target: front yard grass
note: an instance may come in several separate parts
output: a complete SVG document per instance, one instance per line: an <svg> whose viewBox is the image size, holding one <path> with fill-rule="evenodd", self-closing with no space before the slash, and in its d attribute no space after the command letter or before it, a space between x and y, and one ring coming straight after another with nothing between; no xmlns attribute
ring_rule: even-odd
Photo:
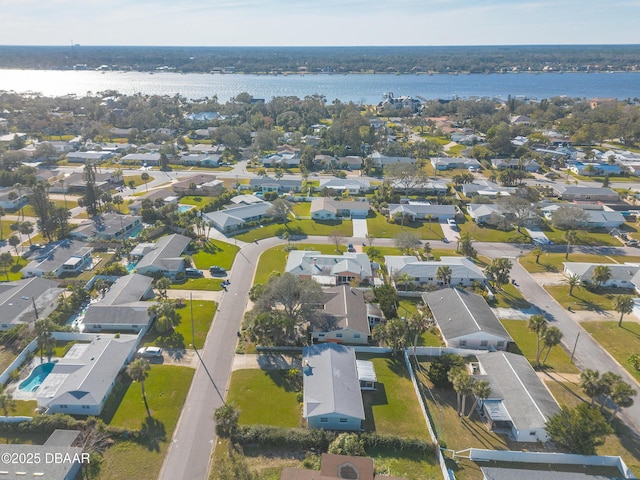
<svg viewBox="0 0 640 480"><path fill-rule="evenodd" d="M210 197L200 196L185 196L180 198L179 203L183 205L190 205L195 206L199 208L202 208L209 203L210 203L211 199Z"/></svg>
<svg viewBox="0 0 640 480"><path fill-rule="evenodd" d="M373 216L367 217L367 225L369 234L377 238L393 238L403 231L408 231L414 233L424 240L441 240L444 236L441 227L437 221L428 222L428 221L405 222L404 226L387 221L386 217L375 211Z"/></svg>
<svg viewBox="0 0 640 480"><path fill-rule="evenodd" d="M76 197L71 196L67 196L66 207L65 206L65 199L58 199L50 200L56 208L63 207L70 209L74 208L78 206L78 201ZM36 217L35 211L32 205L28 204L23 207L22 212L25 217ZM12 215L19 215L22 211L19 209L8 213ZM35 221L29 220L33 223Z"/></svg>
<svg viewBox="0 0 640 480"><path fill-rule="evenodd" d="M582 322L581 326L591 334L595 340L627 370L636 380L640 381L640 374L628 360L629 356L636 353L640 353L640 324L633 321L624 322L624 317L622 327L618 327L618 321L606 322Z"/></svg>
<svg viewBox="0 0 640 480"><path fill-rule="evenodd" d="M216 265L229 270L232 267L235 257L239 250L239 247L222 241L208 239L200 250L191 257L196 268L206 270L211 266Z"/></svg>
<svg viewBox="0 0 640 480"><path fill-rule="evenodd" d="M182 283L172 283L169 289L176 290L220 291L222 290L221 282L223 278L188 278Z"/></svg>
<svg viewBox="0 0 640 480"><path fill-rule="evenodd" d="M142 180L142 174L138 174L140 175L136 175L124 176L123 179L124 185L128 187L130 184L129 182L133 181L134 183L134 187L137 187L146 183L148 183L154 180L154 177L150 175L147 181Z"/></svg>
<svg viewBox="0 0 640 480"><path fill-rule="evenodd" d="M518 259L520 263L529 273L562 272L564 269L563 262L607 263L635 263L640 262L640 256L605 256L592 254L574 253L570 253L567 260L564 253L543 253L539 258L539 264L535 260L535 256L530 252Z"/></svg>
<svg viewBox="0 0 640 480"><path fill-rule="evenodd" d="M458 222L458 227L462 233L468 233L472 239L481 242L521 243L530 243L531 239L523 228L521 233L519 233L515 229L508 231L503 231L491 226L482 224L478 225L467 215L465 215L465 222Z"/></svg>
<svg viewBox="0 0 640 480"><path fill-rule="evenodd" d="M554 299L565 308L570 307L575 310L601 312L610 310L614 310L614 300L616 296L623 295L633 295L633 291L628 289L612 288L601 288L595 291L591 291L583 287L579 288L574 287L572 296L569 295L569 285L547 285L543 287L554 297Z"/></svg>
<svg viewBox="0 0 640 480"><path fill-rule="evenodd" d="M196 300L186 300L184 307L177 309L180 319L180 323L174 328L172 332L160 334L153 327L143 338L143 342L145 346L154 345L166 348L177 349L184 349L192 344L191 305L193 302L193 320L195 336L195 344L196 348L203 348L208 333L217 308L217 303L212 301Z"/></svg>
<svg viewBox="0 0 640 480"><path fill-rule="evenodd" d="M501 308L510 308L522 310L525 310L531 307L530 303L526 300L524 298L518 289L513 284L504 284L501 291L495 291L494 298L495 298L493 302L489 302L492 307Z"/></svg>
<svg viewBox="0 0 640 480"><path fill-rule="evenodd" d="M297 216L301 216L310 217L311 215L310 210L311 206L311 202L298 202L300 203L295 203L292 208L293 213Z"/></svg>
<svg viewBox="0 0 640 480"><path fill-rule="evenodd" d="M14 263L5 271L4 269L0 270L0 282L9 281L16 281L21 279L22 275L21 270L28 264L28 260L21 257L17 257L13 256Z"/></svg>
<svg viewBox="0 0 640 480"><path fill-rule="evenodd" d="M288 428L300 427L300 408L296 398L297 394L285 377L286 370L273 370L247 369L232 372L227 401L239 410L238 422L245 425L254 424L270 425Z"/></svg>
<svg viewBox="0 0 640 480"><path fill-rule="evenodd" d="M236 238L246 242L251 242L280 235L283 231L288 231L291 236L328 236L336 232L341 236L346 238L351 237L353 233L352 222L349 220L325 221L303 220L294 219L284 223L275 223L256 228L248 232L237 235Z"/></svg>
<svg viewBox="0 0 640 480"><path fill-rule="evenodd" d="M128 478L155 480L158 476L162 463L182 409L194 372L192 368L164 365L152 365L148 378L145 382L146 394L152 417L147 416L139 384L128 381L120 385L120 402L117 398L111 402L116 404L115 415L111 412L112 418L104 419L112 426L129 429L142 429L146 431L146 435L142 441L119 441L105 452L99 478L103 480L118 480Z"/></svg>
<svg viewBox="0 0 640 480"><path fill-rule="evenodd" d="M535 364L536 351L537 347L536 335L528 329L527 321L518 320L501 320L501 322L516 344L516 353L520 353L524 355L531 364ZM552 348L546 362L542 367L557 373L579 373L578 369L571 363L569 354L559 345ZM544 359L544 353L541 357L541 363Z"/></svg>

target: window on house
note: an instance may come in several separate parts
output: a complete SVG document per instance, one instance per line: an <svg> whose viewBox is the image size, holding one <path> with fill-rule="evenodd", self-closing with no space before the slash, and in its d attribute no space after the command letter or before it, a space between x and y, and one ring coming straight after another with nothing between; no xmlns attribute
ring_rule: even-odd
<svg viewBox="0 0 640 480"><path fill-rule="evenodd" d="M341 333L337 333L336 336L338 338L342 338L343 336L343 334Z"/></svg>
<svg viewBox="0 0 640 480"><path fill-rule="evenodd" d="M496 347L503 347L504 345L504 341L498 341L496 345L498 346Z"/></svg>
<svg viewBox="0 0 640 480"><path fill-rule="evenodd" d="M459 346L464 347L467 345L467 341L465 340L460 340L459 345Z"/></svg>
<svg viewBox="0 0 640 480"><path fill-rule="evenodd" d="M484 347L488 346L488 341L486 340L482 340L480 344L480 345Z"/></svg>
<svg viewBox="0 0 640 480"><path fill-rule="evenodd" d="M321 417L320 420L321 423L326 423L328 422L328 418L324 417Z"/></svg>
<svg viewBox="0 0 640 480"><path fill-rule="evenodd" d="M348 419L347 421L347 418L340 418L340 423L347 423Z"/></svg>
<svg viewBox="0 0 640 480"><path fill-rule="evenodd" d="M354 334L354 338L360 339L359 338L362 336L359 334Z"/></svg>
<svg viewBox="0 0 640 480"><path fill-rule="evenodd" d="M535 430L531 430L533 431L530 431L530 436L534 436L536 435L536 431Z"/></svg>

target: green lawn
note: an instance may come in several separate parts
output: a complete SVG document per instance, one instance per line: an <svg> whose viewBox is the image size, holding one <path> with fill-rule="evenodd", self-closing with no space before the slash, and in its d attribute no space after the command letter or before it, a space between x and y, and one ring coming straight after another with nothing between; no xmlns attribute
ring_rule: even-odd
<svg viewBox="0 0 640 480"><path fill-rule="evenodd" d="M422 303L422 300L407 298L399 298L398 316L403 317L408 317L418 313L417 305ZM444 346L440 335L436 327L433 327L432 329L425 332L420 336L418 338L418 346ZM409 338L409 345L413 345L414 338Z"/></svg>
<svg viewBox="0 0 640 480"><path fill-rule="evenodd" d="M620 242L609 234L608 230L602 229L603 230L583 231L576 231L577 237L574 243L576 245L607 246L621 246ZM548 238L550 240L557 244L567 244L564 236L566 232L549 225L542 225L541 230Z"/></svg>
<svg viewBox="0 0 640 480"><path fill-rule="evenodd" d="M118 384L117 391L108 400L110 409L105 408L103 419L113 426L130 429L143 429L148 433L141 442L127 441L119 441L105 452L99 480L143 479L154 480L158 477L162 463L182 409L194 372L192 368L164 365L152 365L145 387L148 404L152 417L147 416L139 384L128 381Z"/></svg>
<svg viewBox="0 0 640 480"><path fill-rule="evenodd" d="M197 290L218 291L222 290L221 282L223 278L187 278L185 282L181 283L175 283L171 284L170 289L175 290Z"/></svg>
<svg viewBox="0 0 640 480"><path fill-rule="evenodd" d="M423 222L419 221L413 222L407 222L403 227L402 225L388 222L386 217L375 211L375 216L367 218L367 225L369 234L377 238L392 238L404 231L409 231L417 235L424 240L441 240L443 237L442 229L437 221L429 222Z"/></svg>
<svg viewBox="0 0 640 480"><path fill-rule="evenodd" d="M142 178L142 174L138 175L124 176L123 178L124 184L125 186L129 186L129 182L132 181L134 182L134 186L137 187L146 183L150 182L154 180L154 177L150 175L149 176L148 180L144 181Z"/></svg>
<svg viewBox="0 0 640 480"><path fill-rule="evenodd" d="M259 258L253 284L263 284L267 282L271 273L275 271L280 273L283 272L286 265L286 261L288 253L284 250L284 246L276 246L264 251Z"/></svg>
<svg viewBox="0 0 640 480"><path fill-rule="evenodd" d="M60 199L51 200L55 207L64 207L70 209L77 207L78 205L77 197L67 196L66 207L64 199L60 200ZM24 216L29 217L35 217L36 215L32 205L28 204L24 206L23 211ZM18 215L20 212L20 210L15 211L8 214Z"/></svg>
<svg viewBox="0 0 640 480"><path fill-rule="evenodd" d="M192 205L201 208L203 207L211 201L211 197L199 196L185 196L180 198L179 203L185 205Z"/></svg>
<svg viewBox="0 0 640 480"><path fill-rule="evenodd" d="M12 266L7 269L9 270L0 269L0 282L9 281L13 281L20 280L22 277L21 269L28 264L28 260L21 257L13 257L14 262Z"/></svg>
<svg viewBox="0 0 640 480"><path fill-rule="evenodd" d="M508 231L503 231L488 225L476 224L467 214L463 222L458 221L458 227L462 233L468 233L472 239L482 242L497 242L520 243L530 243L531 240L528 234L522 229L522 233L518 233L515 229Z"/></svg>
<svg viewBox="0 0 640 480"><path fill-rule="evenodd" d="M428 436L428 431L421 413L418 401L407 371L404 362L397 358L377 357L369 355L359 354L357 358L369 360L373 362L378 381L375 392L363 392L363 400L365 408L365 420L362 427L368 431L375 431L381 434L395 435L426 440Z"/></svg>
<svg viewBox="0 0 640 480"><path fill-rule="evenodd" d="M201 249L191 257L196 268L208 270L211 265L216 265L229 270L232 266L236 255L239 250L237 246L217 240L213 240L209 239Z"/></svg>
<svg viewBox="0 0 640 480"><path fill-rule="evenodd" d="M573 296L569 296L569 286L561 285L554 286L546 286L544 287L554 298L559 303L566 308L570 306L573 310L591 311L600 312L606 310L614 310L614 300L616 296L623 295L633 295L633 291L626 289L603 288L599 289L595 292L590 291L585 288L573 288Z"/></svg>
<svg viewBox="0 0 640 480"><path fill-rule="evenodd" d="M539 263L535 262L535 256L530 252L518 259L520 263L529 273L562 272L564 269L563 262L611 263L640 262L640 256L604 256L591 254L575 253L570 253L568 259L565 259L565 253L543 253L539 258Z"/></svg>
<svg viewBox="0 0 640 480"><path fill-rule="evenodd" d="M535 362L536 350L536 335L528 329L527 322L520 320L501 320L501 322L516 344L516 349L517 353L522 353L529 361L533 366ZM571 363L569 355L560 345L552 348L544 367L558 373L578 373L578 369ZM541 364L544 359L544 353L541 357Z"/></svg>
<svg viewBox="0 0 640 480"><path fill-rule="evenodd" d="M613 356L636 380L640 381L640 374L628 361L630 354L640 354L640 325L634 321L626 321L624 317L622 327L618 327L618 321L606 322L582 322L581 326L591 334L595 340Z"/></svg>
<svg viewBox="0 0 640 480"><path fill-rule="evenodd" d="M185 299L185 306L177 310L181 320L171 333L167 334L158 334L153 328L143 339L144 345L154 345L168 348L183 349L192 344L191 303L193 303L193 321L195 336L195 344L196 348L203 348L208 333L217 308L217 303L212 301L196 300L190 301Z"/></svg>
<svg viewBox="0 0 640 480"><path fill-rule="evenodd" d="M495 291L495 300L491 304L492 307L503 308L510 308L526 310L531 307L528 301L524 299L524 298L518 289L513 284L506 284L502 286L502 291Z"/></svg>
<svg viewBox="0 0 640 480"><path fill-rule="evenodd" d="M341 236L346 238L351 237L353 232L351 220L326 221L304 220L292 219L285 224L281 223L276 223L265 226L261 228L257 228L243 234L237 235L237 239L247 242L251 242L280 235L284 231L288 231L290 235L301 236L328 236L336 232Z"/></svg>
<svg viewBox="0 0 640 480"><path fill-rule="evenodd" d="M245 369L233 372L226 401L235 406L239 411L239 424L263 424L290 428L300 426L300 409L296 398L297 394L287 381L285 377L286 371L278 370Z"/></svg>
<svg viewBox="0 0 640 480"><path fill-rule="evenodd" d="M15 409L9 410L9 416L34 416L37 406L38 408L37 401L33 400L26 401L24 400L15 400Z"/></svg>
<svg viewBox="0 0 640 480"><path fill-rule="evenodd" d="M309 202L299 202L294 204L292 210L295 215L300 216L304 216L308 217L312 214L310 213L311 203Z"/></svg>

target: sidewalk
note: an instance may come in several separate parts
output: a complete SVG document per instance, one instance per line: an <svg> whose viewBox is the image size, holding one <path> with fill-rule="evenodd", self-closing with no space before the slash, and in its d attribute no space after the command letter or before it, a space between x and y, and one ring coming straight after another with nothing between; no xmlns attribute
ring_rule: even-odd
<svg viewBox="0 0 640 480"><path fill-rule="evenodd" d="M291 368L296 368L301 369L301 361L288 355L280 354L236 354L233 362L232 371L246 369L261 369L265 370L274 369L282 369L287 370Z"/></svg>

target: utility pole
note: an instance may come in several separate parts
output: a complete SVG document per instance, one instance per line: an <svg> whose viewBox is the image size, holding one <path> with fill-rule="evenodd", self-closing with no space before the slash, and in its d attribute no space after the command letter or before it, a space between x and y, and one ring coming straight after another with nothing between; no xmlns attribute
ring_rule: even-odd
<svg viewBox="0 0 640 480"><path fill-rule="evenodd" d="M194 320L193 317L193 308L192 293L190 293L190 305L191 319L192 339L192 344L194 349L196 349L195 342Z"/></svg>
<svg viewBox="0 0 640 480"><path fill-rule="evenodd" d="M570 359L570 363L574 364L573 363L574 356L578 341L580 334L580 332L578 332L576 338L572 351Z"/></svg>

